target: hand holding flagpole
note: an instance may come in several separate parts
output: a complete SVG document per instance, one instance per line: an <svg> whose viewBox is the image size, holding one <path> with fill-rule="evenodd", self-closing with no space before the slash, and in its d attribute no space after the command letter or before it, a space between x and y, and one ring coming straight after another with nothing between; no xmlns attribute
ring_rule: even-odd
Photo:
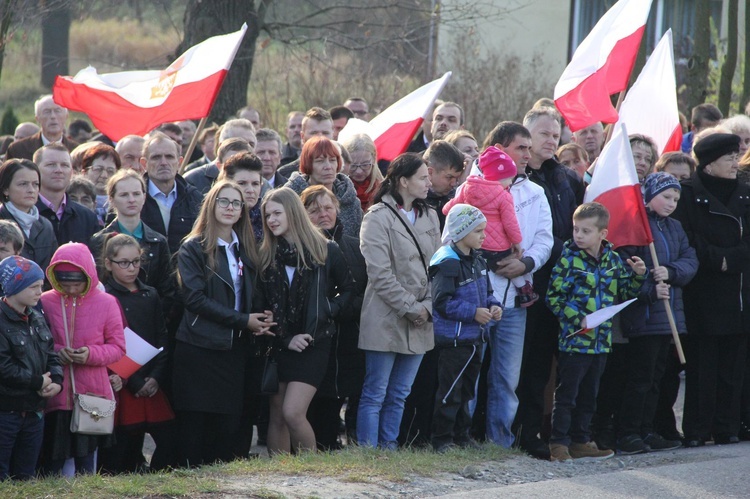
<svg viewBox="0 0 750 499"><path fill-rule="evenodd" d="M662 300L665 307L673 338L680 362L684 365L686 361L677 329L676 322L671 307L669 299L667 298ZM649 243L649 248L654 267L659 267L658 259L654 244L653 242ZM665 281L659 280L658 283L662 283Z"/></svg>

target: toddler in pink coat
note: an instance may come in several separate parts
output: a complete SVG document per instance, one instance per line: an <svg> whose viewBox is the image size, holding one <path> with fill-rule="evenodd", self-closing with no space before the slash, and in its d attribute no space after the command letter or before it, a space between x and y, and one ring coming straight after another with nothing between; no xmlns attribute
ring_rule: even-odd
<svg viewBox="0 0 750 499"><path fill-rule="evenodd" d="M515 253L520 255L522 251L521 247L522 235L515 212L514 200L508 189L517 174L517 168L513 160L505 153L495 146L489 146L479 157L479 166L483 176L472 175L468 177L466 183L459 188L455 197L444 206L443 213L447 214L452 206L459 203L469 204L479 209L487 219L486 236L480 252L487 261L489 270L496 271L498 262ZM531 274L526 274L511 279L512 284L517 288L520 307L528 307L538 300L538 295L534 293Z"/></svg>

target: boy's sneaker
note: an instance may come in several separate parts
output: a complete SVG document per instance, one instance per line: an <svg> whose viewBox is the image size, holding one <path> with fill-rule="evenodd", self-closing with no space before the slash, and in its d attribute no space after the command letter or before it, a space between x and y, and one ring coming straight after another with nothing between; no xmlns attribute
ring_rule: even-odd
<svg viewBox="0 0 750 499"><path fill-rule="evenodd" d="M589 460L587 461L603 460L611 458L615 453L611 450L600 450L594 442L591 441L587 443L580 443L572 442L569 448L569 453L572 458L576 460Z"/></svg>
<svg viewBox="0 0 750 499"><path fill-rule="evenodd" d="M660 435L656 433L653 433L648 435L643 439L643 443L649 447L650 447L651 451L666 451L678 449L683 446L681 440L669 440L664 438Z"/></svg>
<svg viewBox="0 0 750 499"><path fill-rule="evenodd" d="M533 285L530 281L526 281L524 285L518 289L518 300L519 306L525 308L529 307L535 303L539 299L539 295L534 292Z"/></svg>
<svg viewBox="0 0 750 499"><path fill-rule="evenodd" d="M649 449L639 435L632 434L634 435L628 435L619 439L617 445L617 450L618 454L629 455L637 454L647 452Z"/></svg>
<svg viewBox="0 0 750 499"><path fill-rule="evenodd" d="M549 444L550 456L550 461L555 462L561 462L568 461L572 459L567 446L560 444Z"/></svg>

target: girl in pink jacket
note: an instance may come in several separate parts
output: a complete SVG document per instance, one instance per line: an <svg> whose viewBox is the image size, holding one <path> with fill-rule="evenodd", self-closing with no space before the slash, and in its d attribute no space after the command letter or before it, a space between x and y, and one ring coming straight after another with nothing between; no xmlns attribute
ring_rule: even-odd
<svg viewBox="0 0 750 499"><path fill-rule="evenodd" d="M479 167L483 176L473 175L468 177L466 183L459 188L454 198L444 206L443 211L446 215L455 204L462 203L471 205L479 209L487 219L486 237L482 245L481 254L487 261L488 270L496 271L498 262L515 253L520 257L522 236L515 212L514 200L508 189L517 174L517 168L513 160L496 146L488 146L479 158ZM538 300L538 295L534 293L531 274L526 274L510 279L518 291L518 302L521 307L528 307Z"/></svg>
<svg viewBox="0 0 750 499"><path fill-rule="evenodd" d="M86 245L78 243L70 243L60 246L56 251L46 272L53 289L42 294L41 302L54 339L55 349L63 366L63 387L60 393L49 401L46 408L45 429L42 457L43 472L59 475L67 458L74 458L76 471L80 473L95 473L95 451L99 445L106 447L111 445L111 436L100 437L70 433L70 427L74 398L71 386L71 368L74 372L76 393L93 394L115 400L106 367L125 355L125 343L121 310L116 298L100 289L94 260ZM70 346L66 343L66 325L69 338Z"/></svg>

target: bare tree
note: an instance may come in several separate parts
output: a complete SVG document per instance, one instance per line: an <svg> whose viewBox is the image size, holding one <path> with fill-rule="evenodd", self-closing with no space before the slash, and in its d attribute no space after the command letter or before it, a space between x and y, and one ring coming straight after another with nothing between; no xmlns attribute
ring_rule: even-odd
<svg viewBox="0 0 750 499"><path fill-rule="evenodd" d="M745 35L744 54L743 79L742 92L739 111L743 112L750 100L750 36ZM745 0L745 13L744 24L746 28L750 27L750 0Z"/></svg>
<svg viewBox="0 0 750 499"><path fill-rule="evenodd" d="M718 107L724 116L728 116L732 94L732 84L736 68L738 55L738 0L729 0L728 5L728 22L726 46L726 51L723 63L721 69L718 92Z"/></svg>
<svg viewBox="0 0 750 499"><path fill-rule="evenodd" d="M697 105L705 102L707 94L707 83L710 54L710 0L697 0L695 11L695 36L693 46L693 54L688 63L686 83L688 109L691 109Z"/></svg>

